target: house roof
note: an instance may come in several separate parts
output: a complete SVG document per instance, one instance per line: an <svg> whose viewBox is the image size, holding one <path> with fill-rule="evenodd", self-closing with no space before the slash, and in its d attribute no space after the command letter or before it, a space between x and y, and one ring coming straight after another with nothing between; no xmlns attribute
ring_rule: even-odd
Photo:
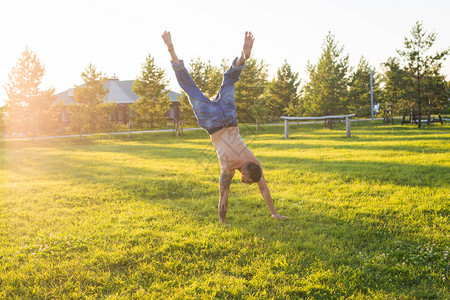
<svg viewBox="0 0 450 300"><path fill-rule="evenodd" d="M139 97L133 92L132 87L134 83L134 80L128 80L122 81L115 79L108 79L104 87L105 89L109 89L109 93L106 95L105 100L110 103L114 102L118 104L128 104L135 103ZM73 104L77 103L74 98L74 91L75 87L67 90L56 95L58 100L62 100L64 105ZM169 91L169 97L172 102L179 102L178 97L181 97L181 94L173 91Z"/></svg>

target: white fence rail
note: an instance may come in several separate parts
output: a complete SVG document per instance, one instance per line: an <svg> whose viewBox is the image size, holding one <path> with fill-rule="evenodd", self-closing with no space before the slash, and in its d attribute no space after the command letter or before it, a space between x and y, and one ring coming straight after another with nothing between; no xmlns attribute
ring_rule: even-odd
<svg viewBox="0 0 450 300"><path fill-rule="evenodd" d="M345 119L346 123L346 134L347 138L351 137L351 124L350 120L351 118L356 116L356 114L352 114L348 115L338 115L334 116L312 117L293 117L281 116L280 118L284 121L284 125L285 139L288 139L289 135L289 121L295 121L316 120L337 119Z"/></svg>

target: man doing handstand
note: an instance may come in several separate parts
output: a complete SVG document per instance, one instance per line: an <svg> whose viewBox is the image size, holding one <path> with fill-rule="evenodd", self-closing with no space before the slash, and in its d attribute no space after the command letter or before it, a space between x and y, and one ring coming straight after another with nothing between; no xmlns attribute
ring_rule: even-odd
<svg viewBox="0 0 450 300"><path fill-rule="evenodd" d="M231 181L236 170L240 171L243 183L251 184L256 182L263 198L274 218L279 219L287 218L278 214L274 206L272 198L259 162L240 136L236 118L235 95L235 84L238 80L247 60L250 56L254 40L253 36L250 31L245 33L244 45L240 57L234 59L231 66L224 74L222 84L214 101L207 98L196 85L184 65L183 60L179 60L174 50L170 32L163 32L162 37L171 56L171 62L180 86L186 92L199 124L203 128L209 133L212 143L216 150L221 167L221 172L219 185L220 195L218 208L219 212L219 218L222 223L226 223L226 214L228 206L228 198Z"/></svg>

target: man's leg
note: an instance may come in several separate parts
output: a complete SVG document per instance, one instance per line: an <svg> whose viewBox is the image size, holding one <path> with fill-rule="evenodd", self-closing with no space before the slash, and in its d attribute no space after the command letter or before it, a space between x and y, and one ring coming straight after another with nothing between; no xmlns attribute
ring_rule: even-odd
<svg viewBox="0 0 450 300"><path fill-rule="evenodd" d="M245 35L243 49L240 56L233 61L232 65L224 74L224 78L222 86L227 85L235 84L239 80L241 72L245 65L245 61L250 57L252 48L253 46L254 38L251 32L246 32Z"/></svg>
<svg viewBox="0 0 450 300"><path fill-rule="evenodd" d="M175 72L176 77L178 82L181 87L188 95L191 101L195 101L196 100L208 103L212 103L201 91L195 83L192 78L187 69L185 68L183 60L180 60L179 63L174 63L172 60L172 66Z"/></svg>
<svg viewBox="0 0 450 300"><path fill-rule="evenodd" d="M188 94L190 103L198 122L199 126L205 129L210 134L223 128L223 116L219 108L201 92L197 85L194 82L188 71L185 67L183 61L178 59L177 55L175 53L170 33L165 31L162 36L162 37L167 46L172 59L172 66L175 72L177 80L182 89Z"/></svg>
<svg viewBox="0 0 450 300"><path fill-rule="evenodd" d="M245 65L245 60L249 58L251 53L252 48L254 39L252 34L246 31L245 36L243 49L241 53L241 56L233 60L231 67L224 73L223 81L215 100L219 103L221 109L226 121L227 126L237 126L236 116L235 95L235 84L240 78L240 76Z"/></svg>
<svg viewBox="0 0 450 300"><path fill-rule="evenodd" d="M171 63L176 75L177 80L182 89L187 93L190 98L201 101L210 102L210 100L203 94L195 83L187 70L184 65L184 62L181 60L179 60L175 52L170 32L165 31L162 35L162 37L167 47L172 59Z"/></svg>
<svg viewBox="0 0 450 300"><path fill-rule="evenodd" d="M224 72L223 77L223 81L221 87L221 88L225 86L232 85L233 85L238 81L239 81L241 73L245 66L245 64L239 65L239 67L236 63L239 59L240 58L236 58L232 61L232 65Z"/></svg>

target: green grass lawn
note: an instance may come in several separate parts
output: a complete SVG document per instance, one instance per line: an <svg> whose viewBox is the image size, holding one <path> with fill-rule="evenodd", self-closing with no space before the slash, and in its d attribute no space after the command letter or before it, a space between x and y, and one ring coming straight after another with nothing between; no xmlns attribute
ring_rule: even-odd
<svg viewBox="0 0 450 300"><path fill-rule="evenodd" d="M178 140L170 133L135 134L131 141L120 135L91 135L81 144L77 138L28 141L2 141L0 152L0 298L32 299L63 298L154 299L198 299L209 298L232 299L450 299L450 245L450 125L433 124L422 129L410 126L383 126L381 122L352 124L352 138L346 140L344 124L340 124L333 130L324 129L322 124L291 126L290 140L283 140L283 126L266 126L256 135L251 127L240 127L244 140L263 164L266 177L279 213L290 217L288 221L273 220L255 185L250 186L240 183L238 174L232 182L227 220L231 226L220 226L217 214L219 167L214 150L205 131L188 131Z"/></svg>

